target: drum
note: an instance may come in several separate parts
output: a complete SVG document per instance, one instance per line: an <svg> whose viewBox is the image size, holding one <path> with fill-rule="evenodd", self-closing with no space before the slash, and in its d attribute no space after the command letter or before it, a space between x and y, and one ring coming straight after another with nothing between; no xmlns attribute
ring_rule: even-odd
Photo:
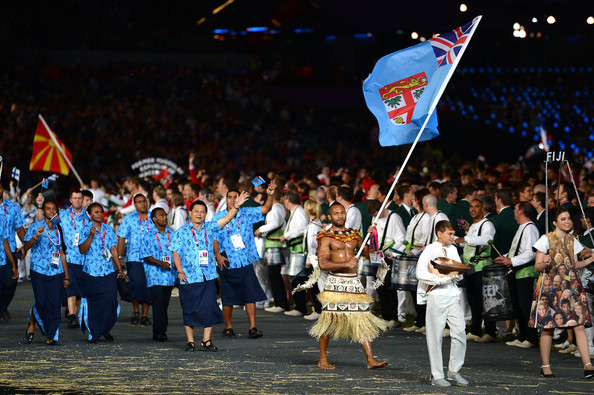
<svg viewBox="0 0 594 395"><path fill-rule="evenodd" d="M395 289L414 292L416 291L418 281L416 277L416 268L418 257L401 256L394 259L392 265L392 270L391 287Z"/></svg>
<svg viewBox="0 0 594 395"><path fill-rule="evenodd" d="M486 319L499 321L513 319L513 310L507 276L508 268L500 264L493 264L482 268L482 286L483 308L482 316Z"/></svg>
<svg viewBox="0 0 594 395"><path fill-rule="evenodd" d="M360 276L375 276L376 274L374 268L371 264L370 260L365 258L361 257L358 264L357 269L357 274Z"/></svg>
<svg viewBox="0 0 594 395"><path fill-rule="evenodd" d="M264 252L264 260L267 265L280 265L284 263L283 254L282 256L281 248L275 247L271 248L266 248Z"/></svg>
<svg viewBox="0 0 594 395"><path fill-rule="evenodd" d="M288 276L306 276L305 267L306 255L299 253L291 253L289 257L289 262L287 272Z"/></svg>

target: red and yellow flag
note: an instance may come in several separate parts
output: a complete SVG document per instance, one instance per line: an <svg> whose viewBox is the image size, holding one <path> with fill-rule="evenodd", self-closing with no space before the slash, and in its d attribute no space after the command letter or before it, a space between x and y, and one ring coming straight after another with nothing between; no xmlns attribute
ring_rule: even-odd
<svg viewBox="0 0 594 395"><path fill-rule="evenodd" d="M72 156L70 152L54 133L53 135L54 139L49 135L52 133L39 116L37 128L34 138L33 147L33 152L30 164L30 171L44 171L58 173L64 175L68 175L70 171L70 167L60 151L56 145L58 143L70 162L72 164Z"/></svg>

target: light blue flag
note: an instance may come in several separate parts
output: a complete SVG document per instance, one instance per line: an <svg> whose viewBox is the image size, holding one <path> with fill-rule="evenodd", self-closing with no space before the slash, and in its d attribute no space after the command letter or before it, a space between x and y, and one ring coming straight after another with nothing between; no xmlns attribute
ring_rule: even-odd
<svg viewBox="0 0 594 395"><path fill-rule="evenodd" d="M363 91L368 108L377 118L379 125L379 143L383 146L393 146L413 143L430 112L429 120L418 141L425 141L439 136L437 114L433 111L459 60L481 18L480 16L465 25L416 45L383 57L377 62L372 72L363 84Z"/></svg>
<svg viewBox="0 0 594 395"><path fill-rule="evenodd" d="M382 57L376 64L372 72L363 83L363 93L368 107L378 120L379 128L379 143L383 146L395 146L413 143L423 123L413 121L413 112L431 76L438 66L434 52L430 43L427 41ZM433 113L419 141L431 140L439 135L437 128L437 115Z"/></svg>

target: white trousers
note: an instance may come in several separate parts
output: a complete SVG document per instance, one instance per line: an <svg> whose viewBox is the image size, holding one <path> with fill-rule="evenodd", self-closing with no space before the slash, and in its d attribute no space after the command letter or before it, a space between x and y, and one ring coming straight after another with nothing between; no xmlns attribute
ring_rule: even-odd
<svg viewBox="0 0 594 395"><path fill-rule="evenodd" d="M466 348L466 342L465 323L463 311L460 303L459 296L453 296L433 295L429 293L427 299L426 322L426 337L432 377L436 380L444 378L442 350L443 332L447 323L450 329L451 346L448 370L452 372L459 372L464 363Z"/></svg>
<svg viewBox="0 0 594 395"><path fill-rule="evenodd" d="M398 290L397 293L398 305L397 309L398 319L401 320L405 320L408 313L409 314L416 314L416 312L411 292L407 291Z"/></svg>

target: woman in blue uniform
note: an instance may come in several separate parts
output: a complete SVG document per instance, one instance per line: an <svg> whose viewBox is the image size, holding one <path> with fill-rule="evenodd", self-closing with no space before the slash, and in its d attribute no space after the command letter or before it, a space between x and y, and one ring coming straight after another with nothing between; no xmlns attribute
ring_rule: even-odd
<svg viewBox="0 0 594 395"><path fill-rule="evenodd" d="M102 223L104 209L99 203L91 203L87 209L91 222L82 229L80 238L83 242L79 246L80 252L83 256L83 271L82 275L83 293L79 315L80 326L83 332L88 329L88 343L96 343L101 335L107 340L113 342L114 338L110 333L118 317L120 308L117 299L117 278L125 276L122 270L122 264L117 254L117 240L112 227ZM117 267L117 274L114 268L114 262Z"/></svg>
<svg viewBox="0 0 594 395"><path fill-rule="evenodd" d="M35 302L31 310L30 322L26 332L27 343L33 342L35 323L39 326L42 332L47 338L47 345L58 345L59 327L61 319L62 297L62 287L67 287L70 283L63 246L61 233L58 226L59 219L57 215L58 211L57 206L53 201L45 201L42 207L44 218L30 225L25 236L25 251L31 250L31 266L30 270Z"/></svg>
<svg viewBox="0 0 594 395"><path fill-rule="evenodd" d="M173 253L173 260L178 273L180 302L183 313L183 318L188 342L185 351L195 351L194 332L194 326L204 327L203 340L200 345L203 351L218 351L211 341L212 325L223 322L223 315L217 303L217 292L215 284L215 280L218 276L214 257L213 244L216 234L237 214L238 208L230 207L226 215L217 221L205 222L207 207L203 201L195 201L190 208L190 222L176 231L171 242L170 249ZM237 206L243 204L250 196L243 191L237 200Z"/></svg>

